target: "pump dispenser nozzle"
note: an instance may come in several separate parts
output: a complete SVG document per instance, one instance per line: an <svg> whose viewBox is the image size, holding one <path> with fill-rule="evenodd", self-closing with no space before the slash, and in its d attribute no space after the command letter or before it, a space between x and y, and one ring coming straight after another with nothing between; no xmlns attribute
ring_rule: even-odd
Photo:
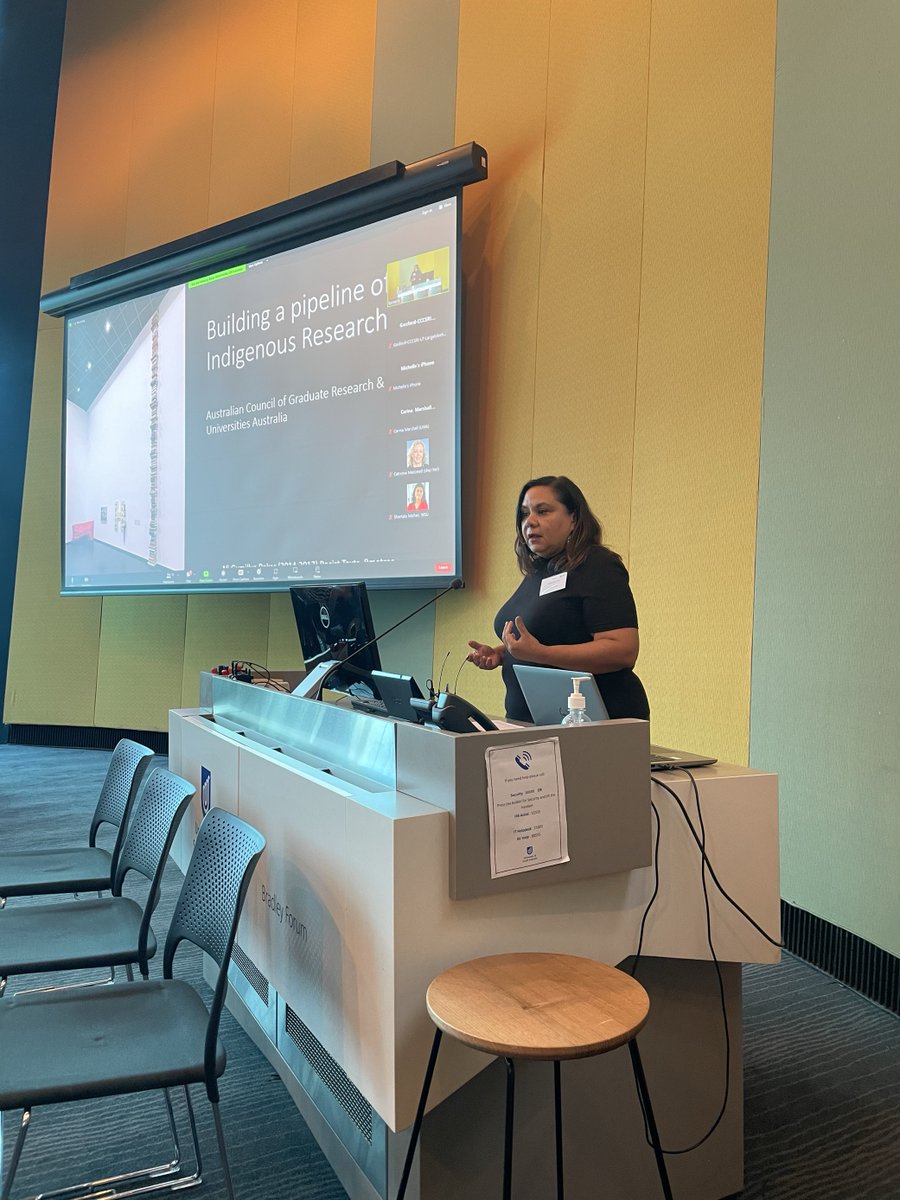
<svg viewBox="0 0 900 1200"><path fill-rule="evenodd" d="M575 676L572 680L573 689L568 698L568 711L562 722L563 725L584 724L591 722L586 712L586 699L580 690L581 683L587 681L591 676Z"/></svg>

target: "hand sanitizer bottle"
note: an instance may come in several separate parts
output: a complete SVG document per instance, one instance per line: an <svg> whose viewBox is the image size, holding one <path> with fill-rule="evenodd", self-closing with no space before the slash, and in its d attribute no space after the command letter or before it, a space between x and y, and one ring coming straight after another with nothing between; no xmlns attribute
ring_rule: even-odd
<svg viewBox="0 0 900 1200"><path fill-rule="evenodd" d="M588 724L592 722L585 710L586 700L580 691L580 683L588 677L573 677L572 684L573 690L568 699L568 712L561 722L562 726L575 726Z"/></svg>

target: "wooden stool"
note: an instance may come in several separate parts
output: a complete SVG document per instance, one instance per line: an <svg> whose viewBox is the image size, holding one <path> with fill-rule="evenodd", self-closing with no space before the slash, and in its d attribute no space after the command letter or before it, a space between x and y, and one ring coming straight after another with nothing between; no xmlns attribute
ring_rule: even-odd
<svg viewBox="0 0 900 1200"><path fill-rule="evenodd" d="M515 1058L552 1061L554 1065L557 1195L562 1200L563 1182L560 1060L596 1056L628 1043L635 1080L666 1200L673 1198L635 1038L649 1014L649 996L638 982L620 970L589 959L561 954L539 953L513 953L476 959L457 965L438 975L427 989L426 1004L436 1030L397 1197L404 1198L443 1032L470 1047L505 1058L507 1067L503 1200L511 1200Z"/></svg>

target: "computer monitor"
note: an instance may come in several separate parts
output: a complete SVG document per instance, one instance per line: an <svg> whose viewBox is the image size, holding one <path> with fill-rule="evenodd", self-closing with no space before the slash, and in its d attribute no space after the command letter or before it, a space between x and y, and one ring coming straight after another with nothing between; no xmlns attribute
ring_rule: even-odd
<svg viewBox="0 0 900 1200"><path fill-rule="evenodd" d="M347 662L329 673L323 684L329 688L368 698L376 694L371 682L371 672L382 669L377 644L368 645L376 636L372 621L365 582L333 585L304 585L291 587L290 594L307 673L330 661Z"/></svg>

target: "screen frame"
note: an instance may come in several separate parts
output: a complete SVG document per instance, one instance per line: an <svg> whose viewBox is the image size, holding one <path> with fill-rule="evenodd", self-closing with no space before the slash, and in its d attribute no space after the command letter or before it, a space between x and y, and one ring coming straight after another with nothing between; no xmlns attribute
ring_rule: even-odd
<svg viewBox="0 0 900 1200"><path fill-rule="evenodd" d="M456 202L454 382L453 396L454 448L454 570L447 577L462 576L462 388L464 317L462 254L462 187L487 177L487 153L474 142L410 166L394 162L219 227L72 278L69 288L43 297L40 308L54 316L76 317L165 288L181 285L203 274L306 246L427 205L454 198ZM60 592L62 596L275 593L303 583L318 584L318 579L302 580L177 581L131 585L68 585L65 571L67 406L65 383L68 368L69 320L65 322L60 468L59 565ZM440 586L443 575L364 578L371 589L424 589ZM359 572L348 578L322 578L321 586L357 582Z"/></svg>

